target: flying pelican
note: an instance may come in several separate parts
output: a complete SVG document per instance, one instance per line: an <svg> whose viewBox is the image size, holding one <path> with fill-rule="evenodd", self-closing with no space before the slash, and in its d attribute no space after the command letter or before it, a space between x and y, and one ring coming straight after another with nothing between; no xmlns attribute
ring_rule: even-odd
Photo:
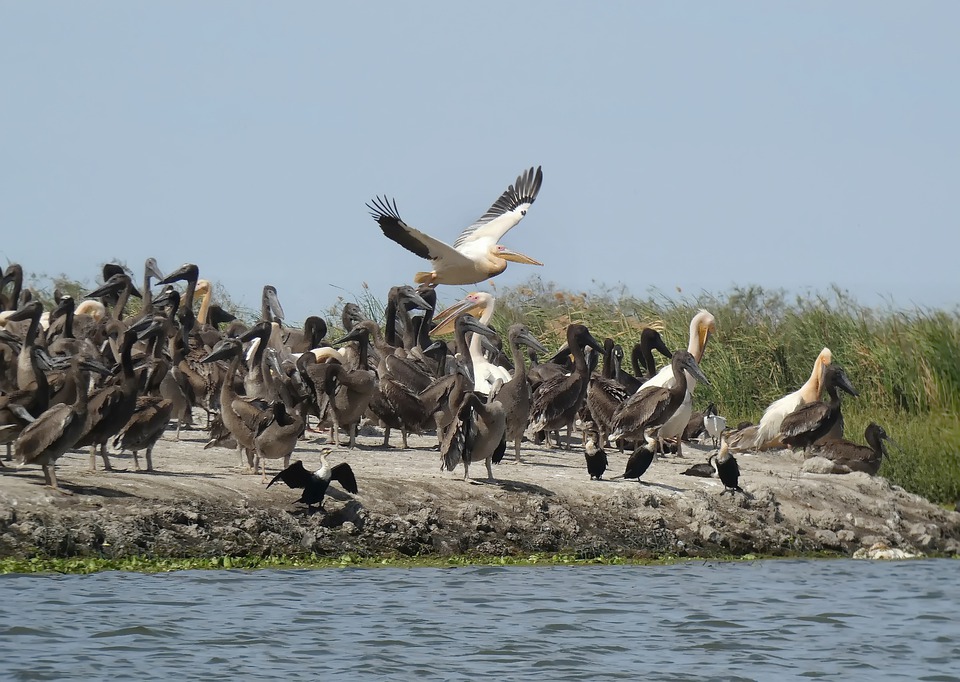
<svg viewBox="0 0 960 682"><path fill-rule="evenodd" d="M797 390L771 403L766 409L758 425L755 447L759 449L764 449L781 445L779 434L784 417L788 415L804 404L818 401L822 392L825 367L830 365L832 361L832 354L829 348L824 347L821 351L815 361L811 375L805 383Z"/></svg>
<svg viewBox="0 0 960 682"><path fill-rule="evenodd" d="M517 178L481 217L462 232L452 247L408 225L400 218L395 201L378 196L367 206L387 237L417 255L432 261L434 269L430 272L418 272L414 278L416 283L464 285L478 283L502 273L507 268L507 261L536 265L543 265L538 261L497 243L509 230L519 223L535 200L542 184L542 169L532 167Z"/></svg>

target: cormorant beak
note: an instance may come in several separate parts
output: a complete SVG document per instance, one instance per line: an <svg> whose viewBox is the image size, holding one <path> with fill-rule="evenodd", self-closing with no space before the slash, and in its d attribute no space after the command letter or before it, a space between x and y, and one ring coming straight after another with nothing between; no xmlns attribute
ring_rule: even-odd
<svg viewBox="0 0 960 682"><path fill-rule="evenodd" d="M543 263L523 254L504 247L499 247L496 254L501 258L508 261L526 264L541 266L544 264Z"/></svg>

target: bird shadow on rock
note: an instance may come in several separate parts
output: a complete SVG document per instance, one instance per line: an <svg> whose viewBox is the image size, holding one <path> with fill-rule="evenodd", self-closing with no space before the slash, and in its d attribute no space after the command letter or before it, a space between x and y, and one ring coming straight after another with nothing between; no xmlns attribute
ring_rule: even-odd
<svg viewBox="0 0 960 682"><path fill-rule="evenodd" d="M496 479L493 481L488 481L481 479L471 479L471 484L496 486L509 491L514 492L536 493L545 496L555 496L554 492L539 485L525 482L502 479Z"/></svg>
<svg viewBox="0 0 960 682"><path fill-rule="evenodd" d="M80 484L75 484L59 481L59 487L73 494L88 496L97 496L107 498L130 498L137 497L137 495L123 491L99 486L91 486Z"/></svg>

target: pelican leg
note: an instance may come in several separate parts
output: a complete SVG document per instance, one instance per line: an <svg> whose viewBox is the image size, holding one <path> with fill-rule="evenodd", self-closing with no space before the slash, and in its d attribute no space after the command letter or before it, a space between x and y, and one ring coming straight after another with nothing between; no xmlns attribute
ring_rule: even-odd
<svg viewBox="0 0 960 682"><path fill-rule="evenodd" d="M147 465L146 469L149 473L153 471L152 458L152 451L153 447L151 444L146 450L145 456Z"/></svg>
<svg viewBox="0 0 960 682"><path fill-rule="evenodd" d="M492 473L492 457L488 455L485 459L485 463L487 471L488 477L487 475L487 480L491 482L495 480Z"/></svg>
<svg viewBox="0 0 960 682"><path fill-rule="evenodd" d="M515 453L515 464L522 464L521 451L521 443L522 437L518 436L514 441Z"/></svg>
<svg viewBox="0 0 960 682"><path fill-rule="evenodd" d="M138 458L138 451L134 450L132 453L134 461L135 469L137 471L141 471Z"/></svg>
<svg viewBox="0 0 960 682"><path fill-rule="evenodd" d="M464 473L464 481L468 481L469 479L469 473L468 475L469 467L469 458L465 458L461 461L463 461Z"/></svg>
<svg viewBox="0 0 960 682"><path fill-rule="evenodd" d="M381 447L388 448L389 446L389 440L391 431L391 427L385 427L384 434L384 439Z"/></svg>
<svg viewBox="0 0 960 682"><path fill-rule="evenodd" d="M50 463L42 466L44 472L46 484L54 490L65 495L72 495L72 492L59 488L56 476L54 463Z"/></svg>
<svg viewBox="0 0 960 682"><path fill-rule="evenodd" d="M409 449L407 438L407 430L405 429L401 429L402 439L402 445L404 450Z"/></svg>
<svg viewBox="0 0 960 682"><path fill-rule="evenodd" d="M89 458L89 471L94 472L96 471L96 446L95 444L91 446Z"/></svg>
<svg viewBox="0 0 960 682"><path fill-rule="evenodd" d="M106 441L100 444L101 452L101 456L103 460L104 467L103 467L105 471L112 471L112 467L110 463L107 451Z"/></svg>

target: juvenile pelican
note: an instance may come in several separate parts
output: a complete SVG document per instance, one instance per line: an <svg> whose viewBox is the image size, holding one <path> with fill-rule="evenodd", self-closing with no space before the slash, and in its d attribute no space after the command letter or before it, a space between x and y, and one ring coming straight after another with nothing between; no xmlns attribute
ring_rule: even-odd
<svg viewBox="0 0 960 682"><path fill-rule="evenodd" d="M780 428L780 438L785 445L792 448L801 446L805 451L814 443L831 432L836 424L842 420L841 405L838 389L842 390L855 397L859 395L851 383L842 367L832 364L825 368L823 378L823 386L830 398L829 402L819 401L803 404L783 419Z"/></svg>
<svg viewBox="0 0 960 682"><path fill-rule="evenodd" d="M497 243L503 235L520 222L536 198L542 184L542 170L539 166L521 173L514 184L510 185L483 215L460 234L452 247L408 225L400 218L395 201L378 196L367 206L387 237L417 255L432 261L434 269L430 272L418 272L415 276L416 283L465 285L480 282L502 273L507 268L507 261L538 265L542 263Z"/></svg>
<svg viewBox="0 0 960 682"><path fill-rule="evenodd" d="M697 378L690 372L686 370L687 386L686 393L680 406L673 415L661 428L659 432L659 438L677 438L677 456L682 454L681 437L693 411L692 406L692 397L697 384ZM711 336L716 331L716 321L713 315L705 310L701 310L692 319L690 325L688 347L687 352L691 354L698 364L702 361L706 346ZM641 389L654 386L669 387L675 381L672 365L668 363L655 376L645 383Z"/></svg>

